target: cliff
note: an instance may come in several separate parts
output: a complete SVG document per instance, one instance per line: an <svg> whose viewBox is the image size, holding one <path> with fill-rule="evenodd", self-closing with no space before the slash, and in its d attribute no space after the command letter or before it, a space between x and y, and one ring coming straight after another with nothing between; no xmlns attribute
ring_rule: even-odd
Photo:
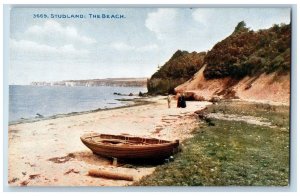
<svg viewBox="0 0 300 196"><path fill-rule="evenodd" d="M285 103L289 103L290 95L290 70L291 60L290 56L291 38L291 29L290 25L275 25L268 29L255 32L250 30L244 26L243 28L235 30L231 35L215 45L207 54L204 59L202 68L189 80L175 88L175 92L185 92L197 99L204 99L208 100L216 96L223 98L239 98L248 100L265 101L271 101Z"/></svg>
<svg viewBox="0 0 300 196"><path fill-rule="evenodd" d="M150 79L147 82L148 93L153 94L159 94L174 93L174 88L179 85L191 78L203 65L203 61L206 54L204 51L199 53L195 52L190 53L186 51L177 50L173 55L162 67L160 67L158 71L152 75Z"/></svg>

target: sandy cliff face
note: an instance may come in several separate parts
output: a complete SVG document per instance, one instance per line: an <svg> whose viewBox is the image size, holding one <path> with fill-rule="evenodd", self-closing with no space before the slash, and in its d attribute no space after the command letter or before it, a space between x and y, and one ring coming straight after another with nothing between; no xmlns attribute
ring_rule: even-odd
<svg viewBox="0 0 300 196"><path fill-rule="evenodd" d="M176 87L175 90L177 93L182 92L191 92L195 94L195 97L202 97L207 100L208 100L215 96L219 96L221 98L239 98L245 100L257 101L261 101L265 102L268 101L280 103L289 104L290 98L290 73L281 75L275 72L268 74L264 73L258 76L254 77L250 77L248 76L240 80L236 80L229 77L218 79L205 79L203 72L205 69L205 65L195 74L193 78L182 84Z"/></svg>
<svg viewBox="0 0 300 196"><path fill-rule="evenodd" d="M233 32L230 36L219 42L209 51L205 55L201 69L189 80L175 88L175 92L186 92L186 97L190 99L201 100L208 100L215 96L226 99L235 98L245 99L244 100L277 102L281 103L288 104L290 99L290 77L291 55L291 24L283 25L274 25L270 28L257 31L252 31L245 27Z"/></svg>

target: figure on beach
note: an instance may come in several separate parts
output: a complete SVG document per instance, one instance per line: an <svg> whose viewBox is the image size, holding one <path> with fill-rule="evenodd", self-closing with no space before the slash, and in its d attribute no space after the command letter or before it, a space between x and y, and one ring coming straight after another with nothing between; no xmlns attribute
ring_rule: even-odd
<svg viewBox="0 0 300 196"><path fill-rule="evenodd" d="M172 96L168 95L167 100L168 104L168 108L172 107L171 106L171 97Z"/></svg>
<svg viewBox="0 0 300 196"><path fill-rule="evenodd" d="M180 108L185 108L186 107L186 103L184 94L180 94L177 101L177 107Z"/></svg>

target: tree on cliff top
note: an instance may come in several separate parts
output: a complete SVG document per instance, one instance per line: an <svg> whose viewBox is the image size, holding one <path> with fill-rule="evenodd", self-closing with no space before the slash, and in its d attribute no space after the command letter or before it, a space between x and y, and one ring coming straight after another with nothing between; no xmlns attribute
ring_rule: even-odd
<svg viewBox="0 0 300 196"><path fill-rule="evenodd" d="M243 31L247 31L250 29L246 27L246 23L244 21L240 21L235 28L234 32L232 33L235 33Z"/></svg>

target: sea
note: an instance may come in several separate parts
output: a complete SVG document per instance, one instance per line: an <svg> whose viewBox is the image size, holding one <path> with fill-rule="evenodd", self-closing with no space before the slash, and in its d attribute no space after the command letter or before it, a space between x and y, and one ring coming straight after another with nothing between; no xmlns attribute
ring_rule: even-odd
<svg viewBox="0 0 300 196"><path fill-rule="evenodd" d="M41 86L19 85L9 85L9 123L20 122L28 120L45 118L57 115L89 111L99 109L105 109L123 106L128 104L128 100L127 102L122 101L122 99L132 99L136 98L139 92L145 93L147 91L146 87L126 87L104 86L87 87L83 86L68 87L66 86ZM134 96L128 96L131 92ZM117 92L120 95L116 95Z"/></svg>

